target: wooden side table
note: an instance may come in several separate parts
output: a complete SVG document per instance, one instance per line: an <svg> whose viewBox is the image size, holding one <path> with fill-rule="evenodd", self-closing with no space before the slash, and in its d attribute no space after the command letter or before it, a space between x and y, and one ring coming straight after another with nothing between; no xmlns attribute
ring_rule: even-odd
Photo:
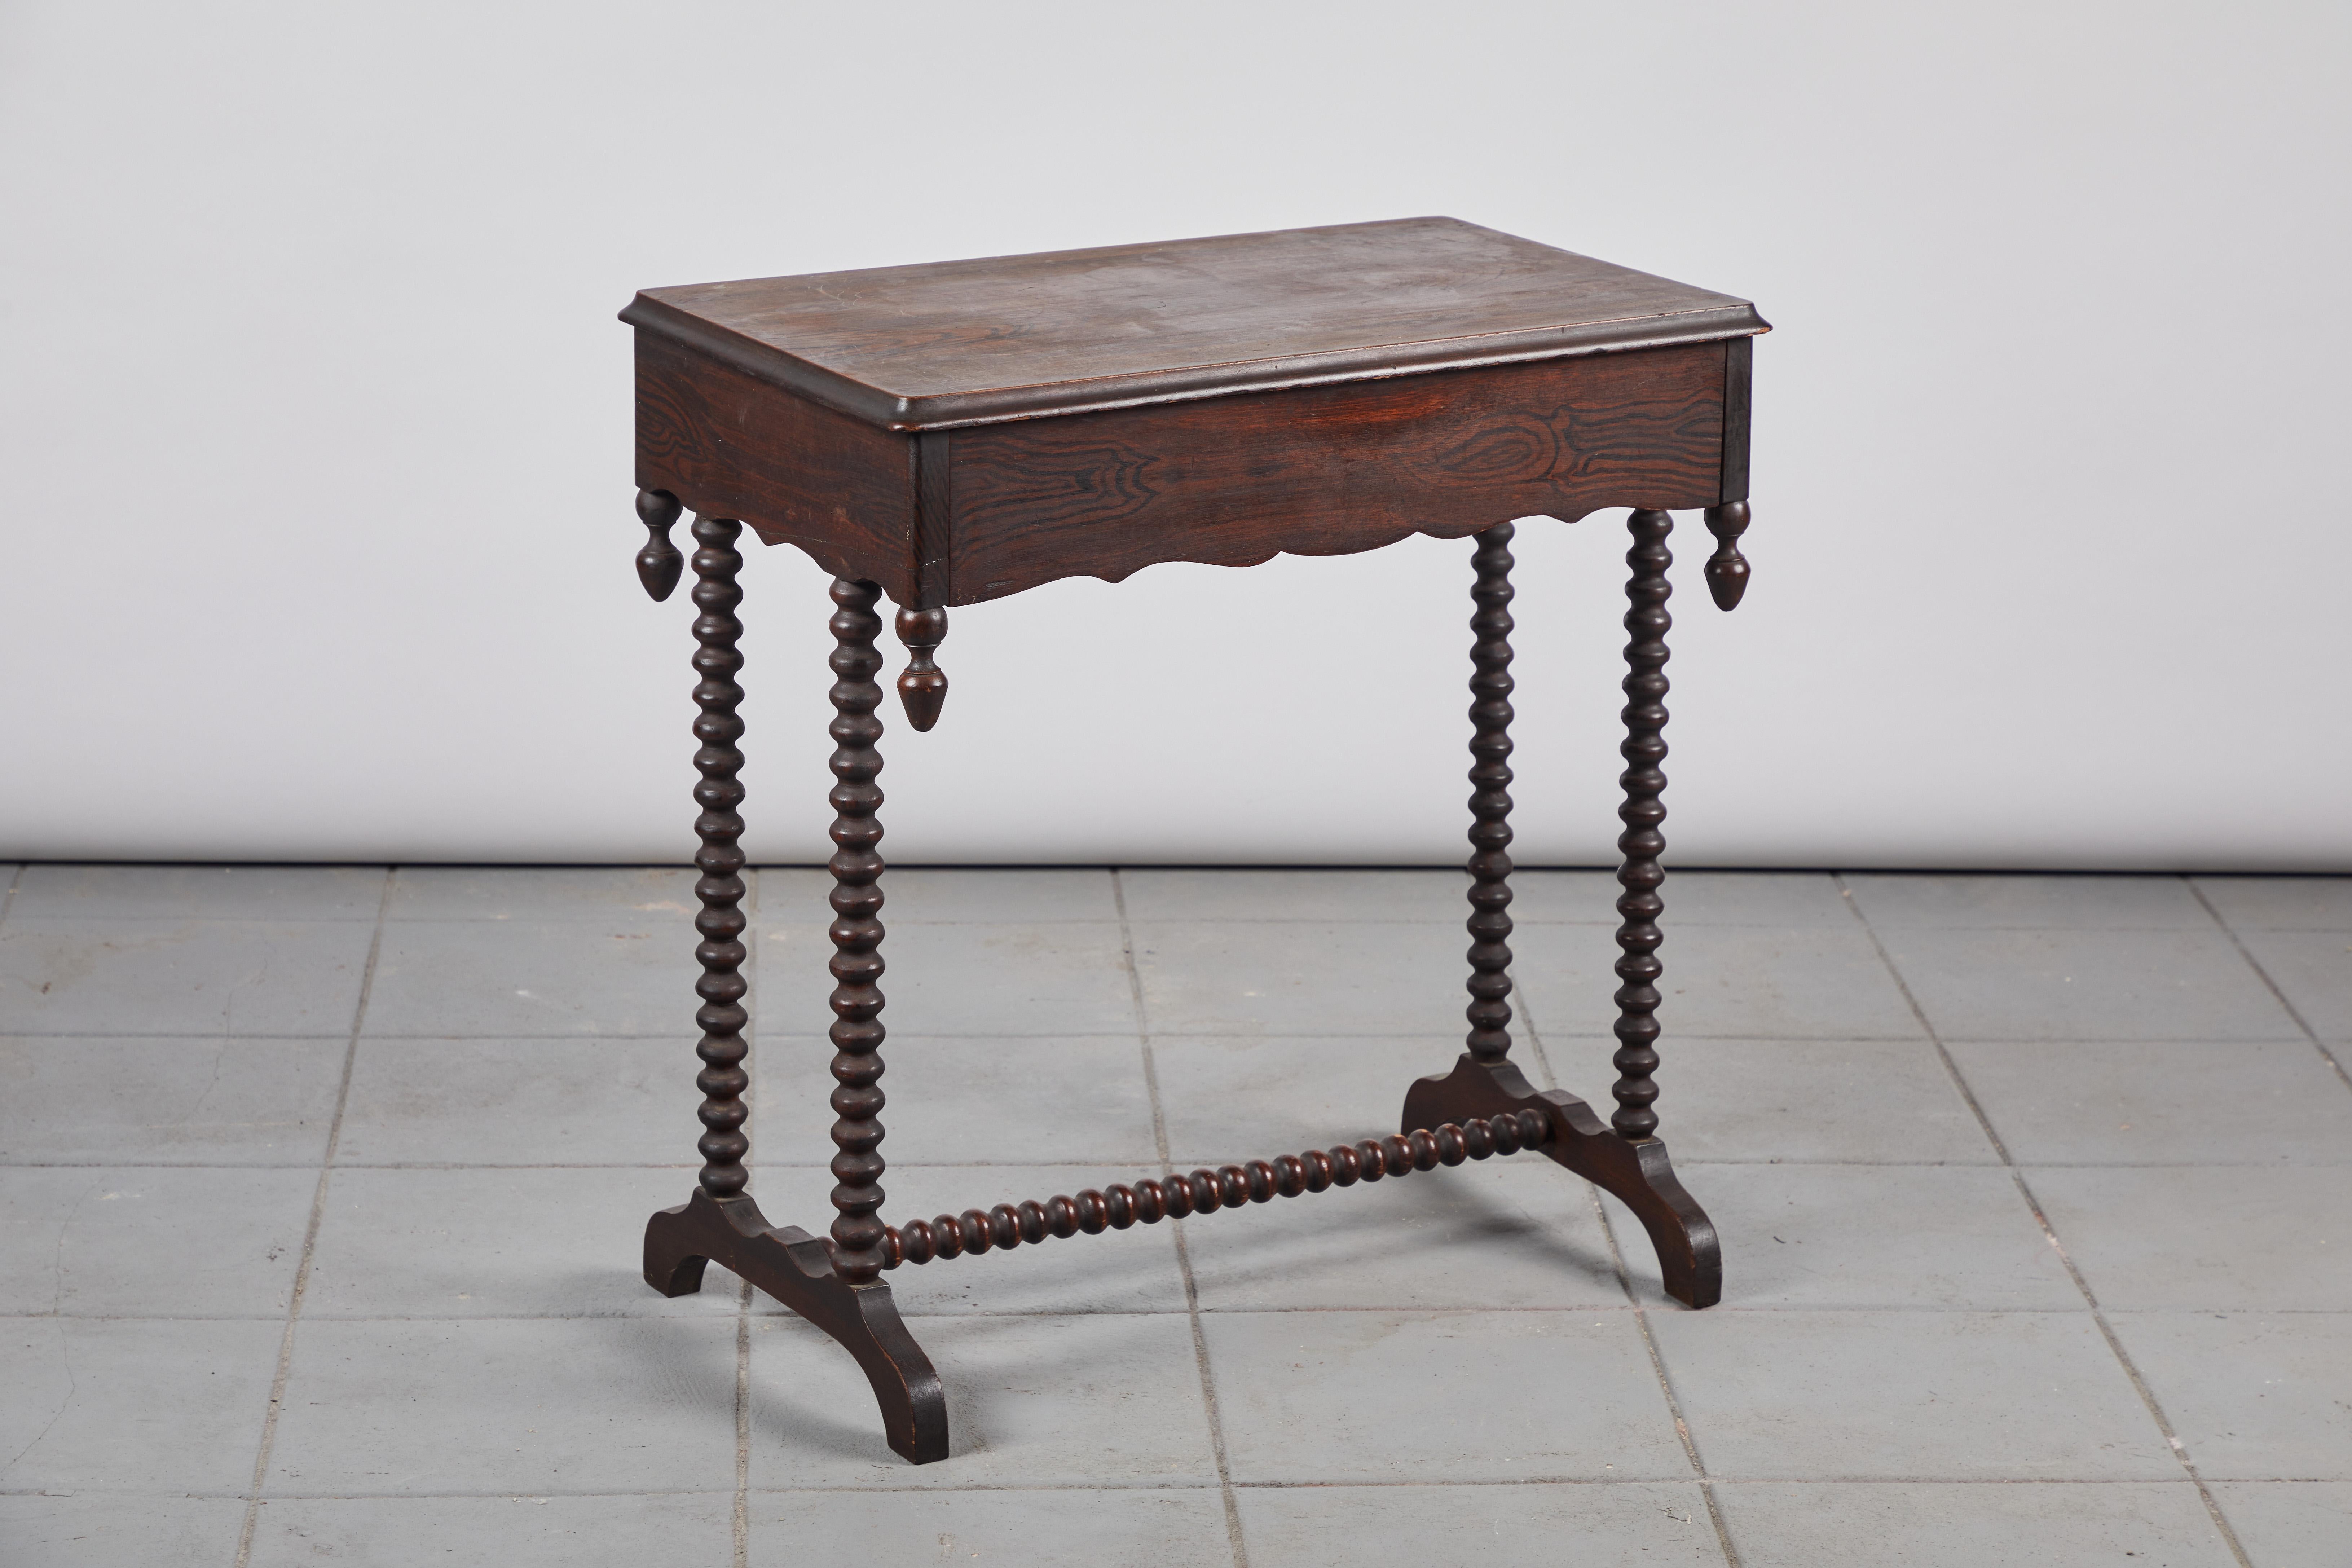
<svg viewBox="0 0 2352 1568"><path fill-rule="evenodd" d="M1769 327L1748 303L1454 220L1431 218L644 291L621 314L636 331L637 510L650 531L637 570L656 600L673 591L684 564L667 530L693 510L698 784L701 1177L688 1202L649 1219L644 1273L666 1295L694 1292L713 1258L835 1336L867 1372L896 1452L922 1464L949 1452L941 1385L880 1279L888 1269L1286 1197L1531 1149L1622 1199L1649 1231L1670 1295L1696 1309L1720 1298L1718 1241L1654 1135L1670 510L1701 508L1718 545L1705 572L1717 605L1729 610L1745 589L1750 339ZM1339 555L1419 533L1474 537L1468 1047L1449 1072L1408 1086L1397 1136L892 1226L880 1220L883 1125L878 599L888 595L911 660L896 683L914 730L938 721L948 686L935 661L949 610L1080 574L1115 581L1159 561L1255 565L1277 552ZM1632 506L1616 1038L1616 1109L1607 1123L1570 1094L1536 1090L1509 1060L1510 519ZM743 522L768 543L793 543L833 573L833 1071L835 1216L827 1238L769 1224L747 1193L744 1027L738 542Z"/></svg>

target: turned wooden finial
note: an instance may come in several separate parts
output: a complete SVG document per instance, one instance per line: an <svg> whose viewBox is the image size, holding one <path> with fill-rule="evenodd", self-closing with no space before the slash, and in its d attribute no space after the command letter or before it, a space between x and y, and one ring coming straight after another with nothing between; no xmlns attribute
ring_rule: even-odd
<svg viewBox="0 0 2352 1568"><path fill-rule="evenodd" d="M896 615L896 631L909 652L909 663L895 683L909 723L918 731L929 731L939 720L949 687L948 677L935 664L932 652L944 639L949 626L946 608L917 609L900 608Z"/></svg>
<svg viewBox="0 0 2352 1568"><path fill-rule="evenodd" d="M1732 611L1740 602L1749 579L1751 567L1736 544L1750 522L1749 504L1742 500L1708 508L1703 512L1706 525L1717 541L1717 548L1705 567L1705 574L1714 601L1722 611Z"/></svg>
<svg viewBox="0 0 2352 1568"><path fill-rule="evenodd" d="M640 489L635 504L638 516L649 531L649 540L635 559L642 586L656 603L669 597L679 581L685 558L670 540L667 532L681 514L681 504L676 497L666 490Z"/></svg>

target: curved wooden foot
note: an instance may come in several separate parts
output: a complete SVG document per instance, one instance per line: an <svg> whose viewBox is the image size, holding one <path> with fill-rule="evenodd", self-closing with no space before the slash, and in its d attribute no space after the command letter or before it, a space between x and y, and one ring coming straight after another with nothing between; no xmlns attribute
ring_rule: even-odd
<svg viewBox="0 0 2352 1568"><path fill-rule="evenodd" d="M645 1238L645 1278L656 1290L672 1297L698 1291L706 1262L716 1260L830 1335L852 1353L867 1374L879 1405L890 1447L918 1466L948 1458L949 1432L943 1391L938 1374L900 1319L887 1284L849 1285L834 1272L824 1243L796 1227L771 1228L748 1195L718 1201L698 1189L686 1204L651 1215Z"/></svg>
<svg viewBox="0 0 2352 1568"><path fill-rule="evenodd" d="M1416 1079L1406 1095L1401 1131L1411 1131L1532 1107L1546 1113L1553 1132L1539 1152L1615 1195L1640 1218L1656 1250L1667 1295L1695 1309L1714 1305L1722 1296L1719 1239L1712 1222L1674 1175L1664 1143L1654 1138L1626 1139L1606 1125L1585 1101L1559 1090L1537 1091L1507 1060L1484 1064L1465 1053L1449 1074Z"/></svg>

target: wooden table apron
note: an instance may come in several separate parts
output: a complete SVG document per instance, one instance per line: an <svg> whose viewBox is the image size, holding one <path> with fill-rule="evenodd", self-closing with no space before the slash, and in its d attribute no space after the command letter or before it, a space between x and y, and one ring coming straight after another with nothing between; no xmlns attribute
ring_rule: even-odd
<svg viewBox="0 0 2352 1568"><path fill-rule="evenodd" d="M1130 405L979 420L845 412L692 321L668 320L641 300L623 318L637 322L637 511L650 531L638 571L653 598L667 597L686 563L667 535L683 510L693 510L698 834L702 1173L692 1198L648 1221L644 1273L666 1295L693 1292L714 1259L832 1334L868 1373L893 1449L919 1465L948 1456L946 1405L937 1373L901 1321L881 1276L894 1268L1311 1193L1522 1151L1538 1152L1621 1198L1647 1228L1670 1296L1696 1309L1720 1299L1720 1252L1713 1225L1675 1178L1656 1131L1655 1089L1670 511L1702 508L1717 544L1705 573L1717 605L1729 610L1743 593L1751 322L1714 339L1207 394L1141 395ZM882 1195L879 789L881 596L891 598L912 658L898 685L915 730L938 721L948 686L934 659L951 606L997 598L1076 574L1117 580L1158 561L1251 565L1278 553L1336 554L1372 549L1416 533L1476 539L1472 558L1471 905L1466 1049L1449 1071L1407 1087L1397 1135L891 1226L877 1215ZM1615 1110L1608 1123L1574 1095L1535 1089L1509 1059L1510 519L1544 515L1566 521L1608 507L1632 507L1616 1037ZM770 1225L747 1193L741 823L739 540L745 522L767 543L793 543L833 573L833 764L835 1217L826 1237Z"/></svg>

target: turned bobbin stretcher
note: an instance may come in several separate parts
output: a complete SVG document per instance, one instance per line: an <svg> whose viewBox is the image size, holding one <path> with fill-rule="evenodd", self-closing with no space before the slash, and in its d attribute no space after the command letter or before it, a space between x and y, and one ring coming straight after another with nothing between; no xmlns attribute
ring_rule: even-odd
<svg viewBox="0 0 2352 1568"><path fill-rule="evenodd" d="M1667 1294L1695 1309L1720 1299L1720 1253L1713 1225L1676 1179L1655 1130L1671 511L1698 508L1717 543L1704 576L1725 611L1745 593L1750 340L1769 328L1748 303L1449 219L1433 218L643 291L621 315L636 330L638 574L654 599L668 597L687 563L668 531L693 510L696 699L702 1174L689 1200L647 1222L645 1277L668 1296L695 1291L714 1259L834 1336L867 1372L894 1450L919 1465L948 1455L945 1396L881 1278L891 1269L1300 1195L1531 1150L1624 1201L1655 1245ZM1452 1070L1409 1085L1397 1134L929 1219L883 1222L880 770L880 600L889 597L909 660L896 684L911 727L928 731L942 715L948 611L1081 574L1116 581L1159 561L1234 564L1376 549L1415 533L1473 538L1468 1035ZM1632 508L1614 1100L1608 1121L1572 1094L1535 1089L1510 1061L1511 520L1580 517L1612 506ZM765 542L795 544L833 574L833 1073L835 1215L826 1237L770 1225L748 1194L742 824L739 542L745 523Z"/></svg>

